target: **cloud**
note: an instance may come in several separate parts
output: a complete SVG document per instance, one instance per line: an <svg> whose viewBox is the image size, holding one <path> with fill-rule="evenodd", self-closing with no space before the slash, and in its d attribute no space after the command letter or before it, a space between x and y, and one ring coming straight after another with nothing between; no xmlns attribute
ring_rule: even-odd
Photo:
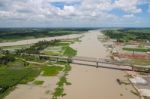
<svg viewBox="0 0 150 99"><path fill-rule="evenodd" d="M123 16L125 18L133 18L135 16L132 14L128 14Z"/></svg>
<svg viewBox="0 0 150 99"><path fill-rule="evenodd" d="M57 22L61 24L66 24L67 21L70 25L72 23L87 24L89 22L93 24L105 24L111 22L117 23L121 20L125 20L128 18L135 18L137 13L142 13L142 9L138 6L143 3L148 3L148 0L138 0L0 0L0 22L10 21L15 23L17 21L23 22L26 21L30 23L31 22L36 22L34 23L41 22L47 22L47 24L55 23ZM124 15L120 15L117 11L116 14L111 13L114 9L121 10L123 14Z"/></svg>
<svg viewBox="0 0 150 99"><path fill-rule="evenodd" d="M114 6L117 8L119 8L128 13L138 13L142 12L142 9L141 9L137 7L139 2L139 0L117 0L116 2L115 0Z"/></svg>
<svg viewBox="0 0 150 99"><path fill-rule="evenodd" d="M64 6L64 7L61 11L59 8L58 13L58 15L62 16L71 15L75 13L75 8L72 6Z"/></svg>

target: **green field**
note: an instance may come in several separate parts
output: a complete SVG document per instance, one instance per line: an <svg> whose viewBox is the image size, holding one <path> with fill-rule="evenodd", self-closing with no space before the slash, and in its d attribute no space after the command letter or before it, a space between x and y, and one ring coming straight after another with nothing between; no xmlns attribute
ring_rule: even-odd
<svg viewBox="0 0 150 99"><path fill-rule="evenodd" d="M57 66L44 66L43 69L43 76L56 76L59 72L60 71L64 68L63 67Z"/></svg>
<svg viewBox="0 0 150 99"><path fill-rule="evenodd" d="M68 46L66 46L65 48L64 46L64 51L63 55L65 56L72 57L76 55L77 53L77 51L72 48Z"/></svg>
<svg viewBox="0 0 150 99"><path fill-rule="evenodd" d="M20 83L20 84L24 83L24 84L28 82L33 81L35 77L39 75L40 71L41 70L29 68L16 69L4 68L0 68L0 88L2 88L0 92L0 98L1 98L10 90L16 85Z"/></svg>

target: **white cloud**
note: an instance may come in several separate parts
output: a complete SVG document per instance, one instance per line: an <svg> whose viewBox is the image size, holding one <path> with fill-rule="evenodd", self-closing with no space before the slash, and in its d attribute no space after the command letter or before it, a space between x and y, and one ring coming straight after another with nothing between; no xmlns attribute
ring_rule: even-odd
<svg viewBox="0 0 150 99"><path fill-rule="evenodd" d="M108 11L109 11L113 9L113 6L111 2L102 2L98 4L97 3L97 7L99 10Z"/></svg>
<svg viewBox="0 0 150 99"><path fill-rule="evenodd" d="M81 22L81 23L86 21L87 22L100 23L114 22L114 23L120 20L120 18L122 18L122 20L126 19L127 18L135 17L135 14L138 13L143 12L141 11L143 10L138 7L139 3L139 1L141 2L141 0L97 0L0 0L0 21L3 20L9 20L16 21L14 20L31 21L36 21L34 22L41 21L46 21L50 23L53 21L53 22L57 21L72 22ZM117 14L113 14L109 13L114 9L120 9L125 12L125 13L126 14L121 17L119 17ZM62 3L62 8L58 6L52 4L56 2L58 2ZM78 3L74 5L77 1Z"/></svg>
<svg viewBox="0 0 150 99"><path fill-rule="evenodd" d="M135 16L132 14L128 14L123 16L125 18L133 18Z"/></svg>
<svg viewBox="0 0 150 99"><path fill-rule="evenodd" d="M58 11L58 15L63 16L70 15L75 13L75 8L72 6L63 6L65 7L61 10L60 8Z"/></svg>
<svg viewBox="0 0 150 99"><path fill-rule="evenodd" d="M142 12L142 9L138 8L137 6L140 0L117 0L116 2L115 0L114 6L117 8L119 8L128 13L138 13Z"/></svg>

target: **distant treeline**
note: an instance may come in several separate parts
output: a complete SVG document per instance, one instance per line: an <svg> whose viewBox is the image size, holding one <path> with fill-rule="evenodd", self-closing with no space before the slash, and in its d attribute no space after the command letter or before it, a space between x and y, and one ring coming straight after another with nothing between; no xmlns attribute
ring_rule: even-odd
<svg viewBox="0 0 150 99"><path fill-rule="evenodd" d="M104 30L103 33L107 36L113 39L117 39L117 41L122 41L137 40L150 40L150 29L120 29L118 30Z"/></svg>
<svg viewBox="0 0 150 99"><path fill-rule="evenodd" d="M70 34L78 33L82 32L87 31L90 29L88 28L0 28L0 42L15 40L25 39L32 38L46 37L49 36L58 36Z"/></svg>

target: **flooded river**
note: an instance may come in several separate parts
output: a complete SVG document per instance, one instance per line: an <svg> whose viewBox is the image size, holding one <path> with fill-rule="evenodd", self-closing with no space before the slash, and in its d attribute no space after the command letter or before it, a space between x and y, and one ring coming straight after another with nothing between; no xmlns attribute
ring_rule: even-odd
<svg viewBox="0 0 150 99"><path fill-rule="evenodd" d="M131 85L119 85L116 81L117 77L118 78L124 81L129 82L126 77L125 78L126 73L122 71L109 69L100 68L96 68L88 66L84 66L80 65L72 64L72 69L69 73L68 78L68 80L73 84L69 86L65 86L65 92L67 95L63 97L58 98L61 99L139 99L139 97L130 92L132 91L136 91L135 90ZM108 56L108 52L106 52L106 48L103 45L97 38L98 35L102 35L99 30L95 31L91 31L85 34L83 38L82 39L81 38L82 42L76 43L71 46L76 49L78 52L78 56L82 56L100 58L107 58Z"/></svg>

